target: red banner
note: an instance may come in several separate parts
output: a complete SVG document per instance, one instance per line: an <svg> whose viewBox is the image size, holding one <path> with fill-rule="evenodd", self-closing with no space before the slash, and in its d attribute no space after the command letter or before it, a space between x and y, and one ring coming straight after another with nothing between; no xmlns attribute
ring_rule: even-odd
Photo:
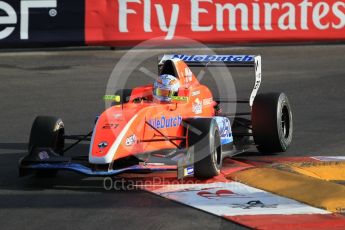
<svg viewBox="0 0 345 230"><path fill-rule="evenodd" d="M132 45L148 39L159 37L167 41L175 40L179 37L185 37L205 43L265 42L304 41L324 41L345 40L345 1L326 0L322 1L308 0L292 0L288 1L268 0L242 0L238 1L220 0L86 0L85 33L86 45Z"/></svg>

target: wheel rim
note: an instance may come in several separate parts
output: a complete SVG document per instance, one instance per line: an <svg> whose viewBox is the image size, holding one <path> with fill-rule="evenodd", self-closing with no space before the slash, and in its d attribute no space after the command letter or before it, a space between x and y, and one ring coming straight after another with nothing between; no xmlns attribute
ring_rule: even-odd
<svg viewBox="0 0 345 230"><path fill-rule="evenodd" d="M282 110L281 121L281 127L284 138L288 138L290 134L290 115L289 110L287 106L284 106Z"/></svg>

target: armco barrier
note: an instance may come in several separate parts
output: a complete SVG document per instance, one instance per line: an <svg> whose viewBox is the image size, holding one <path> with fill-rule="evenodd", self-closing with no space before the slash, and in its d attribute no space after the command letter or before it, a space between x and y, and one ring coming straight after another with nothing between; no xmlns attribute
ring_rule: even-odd
<svg viewBox="0 0 345 230"><path fill-rule="evenodd" d="M345 41L345 0L292 0L288 1L268 0L241 0L237 1L223 0L0 0L0 47L54 45L108 45L112 46L133 45L145 40L159 37L166 42L174 41L179 37L186 37L206 43L266 42L331 41Z"/></svg>

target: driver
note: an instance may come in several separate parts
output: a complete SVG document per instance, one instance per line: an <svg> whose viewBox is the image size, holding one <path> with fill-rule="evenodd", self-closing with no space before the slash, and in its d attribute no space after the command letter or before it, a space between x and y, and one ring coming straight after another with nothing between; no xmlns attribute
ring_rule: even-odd
<svg viewBox="0 0 345 230"><path fill-rule="evenodd" d="M175 77L171 75L167 74L162 74L164 75L160 75L153 85L153 95L155 99L161 102L171 102L174 96L177 96L180 85L179 80Z"/></svg>

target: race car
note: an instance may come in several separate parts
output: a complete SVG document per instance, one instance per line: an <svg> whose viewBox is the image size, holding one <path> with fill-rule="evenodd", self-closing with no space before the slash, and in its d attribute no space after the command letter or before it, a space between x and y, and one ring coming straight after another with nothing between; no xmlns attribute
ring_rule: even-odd
<svg viewBox="0 0 345 230"><path fill-rule="evenodd" d="M58 170L70 170L91 176L102 176L117 175L128 172L135 173L145 173L157 171L176 171L178 178L193 176L197 178L210 178L219 174L224 157L230 157L247 150L253 146L263 153L281 152L287 150L292 140L293 126L291 109L287 96L283 93L266 93L257 95L261 82L261 56L251 55L194 55L168 54L160 58L158 63L159 71L156 81L152 84L141 86L131 89L122 89L112 95L106 95L104 99L112 101L112 105L103 112L96 120L93 131L85 135L66 135L64 124L60 118L47 116L40 116L35 119L32 126L29 142L28 155L22 158L19 163L20 177L34 173L48 175L55 175ZM191 70L192 67L210 67L208 66L237 67L250 67L254 69L255 82L250 98L238 100L215 98L209 87L200 83ZM232 114L223 112L220 108L223 103L249 103L249 112ZM78 157L70 157L63 155L69 150L82 141L90 141L89 154ZM65 148L65 140L77 140L73 144Z"/></svg>

